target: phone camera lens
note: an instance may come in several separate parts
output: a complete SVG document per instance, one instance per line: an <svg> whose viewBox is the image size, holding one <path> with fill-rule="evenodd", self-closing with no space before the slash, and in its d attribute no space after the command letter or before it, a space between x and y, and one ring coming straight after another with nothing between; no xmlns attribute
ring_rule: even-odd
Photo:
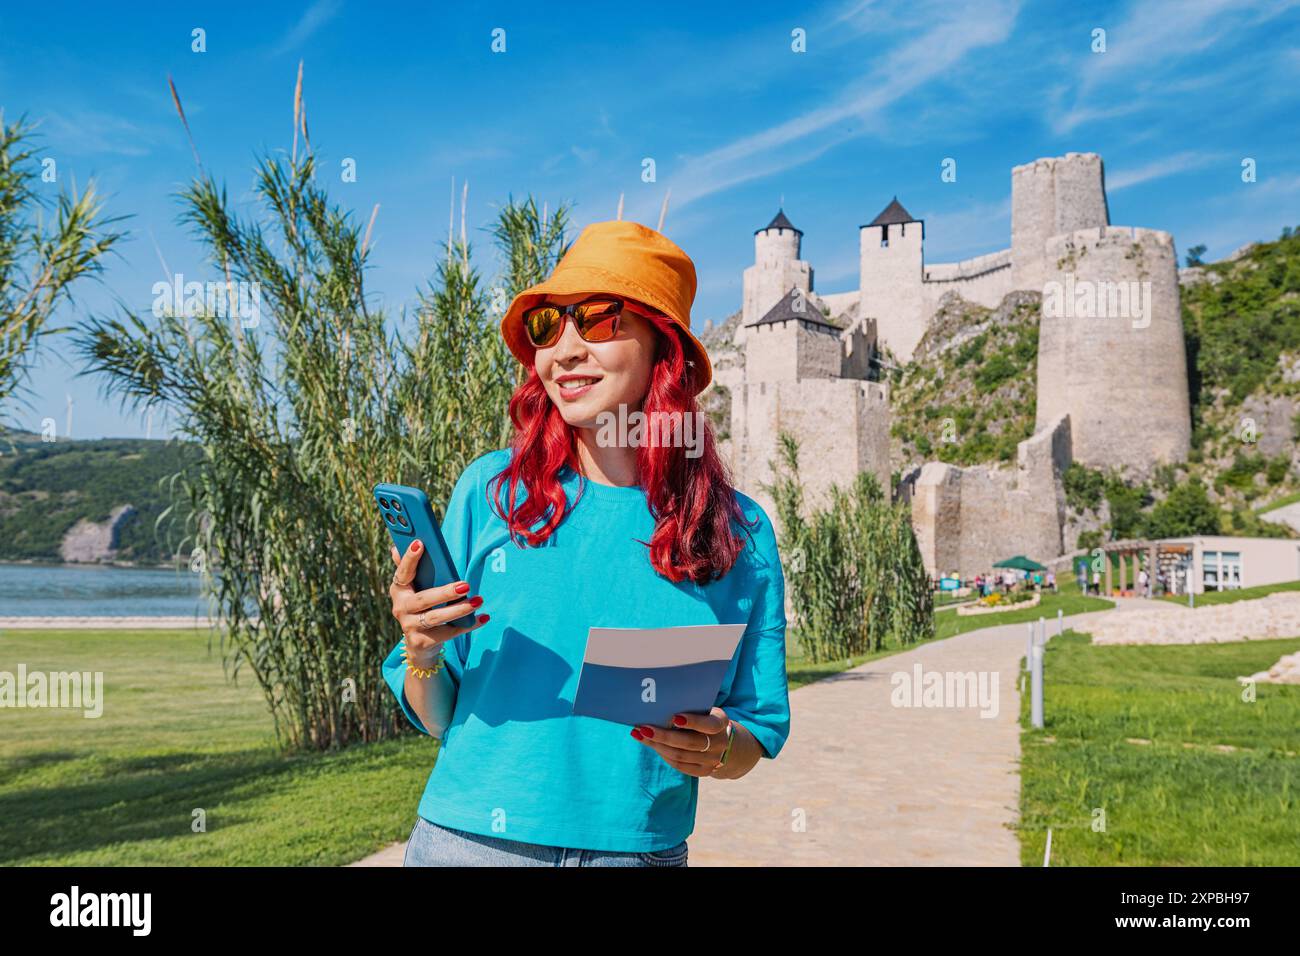
<svg viewBox="0 0 1300 956"><path fill-rule="evenodd" d="M389 508L389 504L388 500L381 496L377 498L377 499L381 507L386 509Z"/></svg>
<svg viewBox="0 0 1300 956"><path fill-rule="evenodd" d="M407 523L406 519L402 516L398 514L397 519L398 523L404 528L407 527Z"/></svg>

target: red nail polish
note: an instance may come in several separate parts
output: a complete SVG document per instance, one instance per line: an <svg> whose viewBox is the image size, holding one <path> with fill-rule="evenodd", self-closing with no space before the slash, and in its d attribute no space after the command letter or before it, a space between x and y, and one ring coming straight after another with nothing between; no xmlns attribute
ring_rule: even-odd
<svg viewBox="0 0 1300 956"><path fill-rule="evenodd" d="M457 584L455 588L456 593L462 594L467 593L470 589L470 585L466 582L462 582Z"/></svg>
<svg viewBox="0 0 1300 956"><path fill-rule="evenodd" d="M674 723L679 726L683 726L686 722L685 718L679 715L675 715L673 719Z"/></svg>
<svg viewBox="0 0 1300 956"><path fill-rule="evenodd" d="M644 738L637 729L633 728L631 731L631 736L638 740L642 740Z"/></svg>
<svg viewBox="0 0 1300 956"><path fill-rule="evenodd" d="M491 618L488 614L481 614L478 619L480 624L485 623Z"/></svg>
<svg viewBox="0 0 1300 956"><path fill-rule="evenodd" d="M472 607L479 607L483 602L483 598L480 596L476 596L468 601Z"/></svg>
<svg viewBox="0 0 1300 956"><path fill-rule="evenodd" d="M640 728L641 732L648 737L653 738L654 734L653 730L649 727Z"/></svg>

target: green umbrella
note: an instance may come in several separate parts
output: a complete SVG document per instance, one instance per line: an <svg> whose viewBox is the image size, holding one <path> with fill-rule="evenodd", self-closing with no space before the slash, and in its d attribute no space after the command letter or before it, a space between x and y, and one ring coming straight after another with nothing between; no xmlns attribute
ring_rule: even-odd
<svg viewBox="0 0 1300 956"><path fill-rule="evenodd" d="M1045 571L1046 567L1022 555L1017 555L995 564L994 568L1006 568L1022 570L1031 572L1036 571Z"/></svg>

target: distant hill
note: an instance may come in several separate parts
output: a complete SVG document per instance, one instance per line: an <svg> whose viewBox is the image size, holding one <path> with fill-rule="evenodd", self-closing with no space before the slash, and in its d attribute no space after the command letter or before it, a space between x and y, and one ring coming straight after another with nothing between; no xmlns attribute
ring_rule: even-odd
<svg viewBox="0 0 1300 956"><path fill-rule="evenodd" d="M196 446L182 442L137 439L67 440L47 442L31 432L0 431L0 560L105 560L141 564L167 563L182 536L185 505L181 501L162 529L155 533L155 520L172 503L166 480L202 458Z"/></svg>
<svg viewBox="0 0 1300 956"><path fill-rule="evenodd" d="M1300 235L1287 228L1278 241L1249 245L1224 261L1184 270L1181 274L1183 314L1188 346L1194 434L1192 463L1223 503L1258 507L1300 492Z"/></svg>

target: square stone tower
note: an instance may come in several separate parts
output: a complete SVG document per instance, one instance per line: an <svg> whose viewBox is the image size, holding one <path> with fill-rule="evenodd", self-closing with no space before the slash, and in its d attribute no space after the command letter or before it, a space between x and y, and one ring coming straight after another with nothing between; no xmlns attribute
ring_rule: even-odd
<svg viewBox="0 0 1300 956"><path fill-rule="evenodd" d="M814 285L814 272L809 262L800 260L802 232L793 225L781 209L767 226L755 231L755 263L744 270L742 284L743 291L742 316L735 343L741 346L747 328L759 319L791 289L799 289L807 297L812 294Z"/></svg>
<svg viewBox="0 0 1300 956"><path fill-rule="evenodd" d="M888 396L885 385L867 380L875 331L873 323L860 319L844 331L829 323L798 288L791 288L772 308L746 328L744 381L732 394L733 471L738 489L756 500L776 521L774 503L762 486L774 480L770 465L778 456L778 434L782 429L791 431L798 440L806 503L812 506L824 505L826 491L833 482L847 489L861 470L874 473L887 494L890 489Z"/></svg>
<svg viewBox="0 0 1300 956"><path fill-rule="evenodd" d="M913 218L896 198L870 223L860 227L860 296L859 315L874 317L879 324L880 339L887 344L901 363L909 360L926 329L928 314L923 295L923 256L924 222Z"/></svg>

